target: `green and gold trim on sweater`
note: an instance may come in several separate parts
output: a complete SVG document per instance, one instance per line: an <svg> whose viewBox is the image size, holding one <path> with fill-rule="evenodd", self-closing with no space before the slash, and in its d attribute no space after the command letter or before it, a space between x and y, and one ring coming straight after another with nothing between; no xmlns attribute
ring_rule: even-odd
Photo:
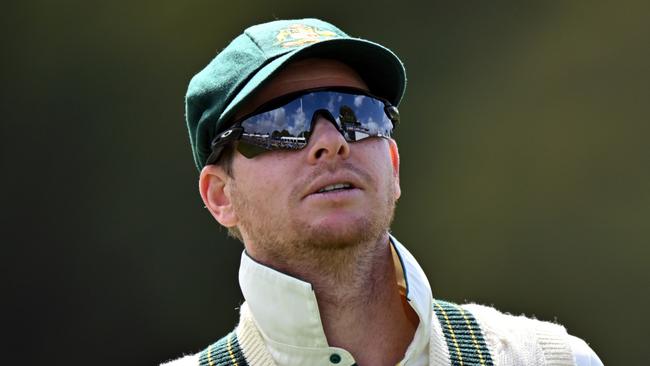
<svg viewBox="0 0 650 366"><path fill-rule="evenodd" d="M491 355L483 336L483 333L474 316L456 304L439 300L434 300L434 311L442 327L449 353L451 365L456 366L472 365L489 366L494 366Z"/></svg>
<svg viewBox="0 0 650 366"><path fill-rule="evenodd" d="M238 338L234 330L227 335L211 345L201 352L199 356L199 366L248 366L242 350L239 344Z"/></svg>

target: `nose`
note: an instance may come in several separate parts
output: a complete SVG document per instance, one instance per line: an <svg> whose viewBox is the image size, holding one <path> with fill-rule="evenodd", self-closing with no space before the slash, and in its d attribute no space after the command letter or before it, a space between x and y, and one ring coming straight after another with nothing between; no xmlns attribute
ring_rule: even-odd
<svg viewBox="0 0 650 366"><path fill-rule="evenodd" d="M315 164L320 161L333 159L337 157L344 159L348 159L350 152L350 146L343 136L331 121L322 116L318 116L314 124L312 132L309 140L308 149L308 160L310 164Z"/></svg>

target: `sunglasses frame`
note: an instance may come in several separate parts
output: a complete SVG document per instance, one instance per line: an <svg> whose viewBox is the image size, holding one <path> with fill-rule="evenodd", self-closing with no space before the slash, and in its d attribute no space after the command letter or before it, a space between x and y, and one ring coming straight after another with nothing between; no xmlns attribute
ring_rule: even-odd
<svg viewBox="0 0 650 366"><path fill-rule="evenodd" d="M208 157L206 161L206 165L211 165L217 162L225 146L239 140L244 132L244 128L240 125L251 117L282 107L303 96L311 93L320 92L337 92L354 95L361 95L369 97L384 103L384 112L393 125L389 136L376 136L379 137L391 137L395 128L399 123L399 110L386 99L372 94L365 90L359 88L338 86L339 87L321 87L301 90L282 95L272 99L262 104L251 113L247 114L231 123L229 128L222 132L213 139L211 143L212 152ZM317 110L313 113L309 131L313 130L313 119L318 114L322 115L332 122L339 131L345 136L335 118L327 108ZM274 149L270 150L253 144L248 143L249 145L254 146L260 150L259 152L246 158L251 158L259 154L267 151L286 150L293 150L291 149Z"/></svg>

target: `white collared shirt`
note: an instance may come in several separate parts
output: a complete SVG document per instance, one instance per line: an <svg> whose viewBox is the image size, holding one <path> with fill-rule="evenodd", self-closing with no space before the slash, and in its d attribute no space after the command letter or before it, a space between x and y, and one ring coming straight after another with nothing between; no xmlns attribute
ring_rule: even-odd
<svg viewBox="0 0 650 366"><path fill-rule="evenodd" d="M349 352L341 348L329 346L323 329L315 293L311 284L280 272L256 262L244 252L241 259L239 279L242 292L271 355L278 366L309 366L355 365L355 360ZM398 366L424 366L429 364L429 342L431 330L433 298L430 286L426 276L416 260L406 248L391 236L391 242L398 281L398 285L403 282L403 294L419 318L419 324L411 342ZM579 338L571 337L571 347L578 366L597 366L602 364L594 352Z"/></svg>

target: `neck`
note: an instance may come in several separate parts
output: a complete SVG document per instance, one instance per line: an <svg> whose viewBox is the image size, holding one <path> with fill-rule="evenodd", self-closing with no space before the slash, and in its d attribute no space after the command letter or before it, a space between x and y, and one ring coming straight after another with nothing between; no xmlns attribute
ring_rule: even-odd
<svg viewBox="0 0 650 366"><path fill-rule="evenodd" d="M384 233L379 239L353 246L331 249L322 249L323 253L309 253L304 256L294 252L289 259L266 258L260 253L249 253L259 261L271 267L310 283L315 291L324 331L330 346L339 347L347 350L352 354L359 365L396 365L403 357L406 350L412 339L418 324L418 318L414 311L405 301L399 291L388 235Z"/></svg>

